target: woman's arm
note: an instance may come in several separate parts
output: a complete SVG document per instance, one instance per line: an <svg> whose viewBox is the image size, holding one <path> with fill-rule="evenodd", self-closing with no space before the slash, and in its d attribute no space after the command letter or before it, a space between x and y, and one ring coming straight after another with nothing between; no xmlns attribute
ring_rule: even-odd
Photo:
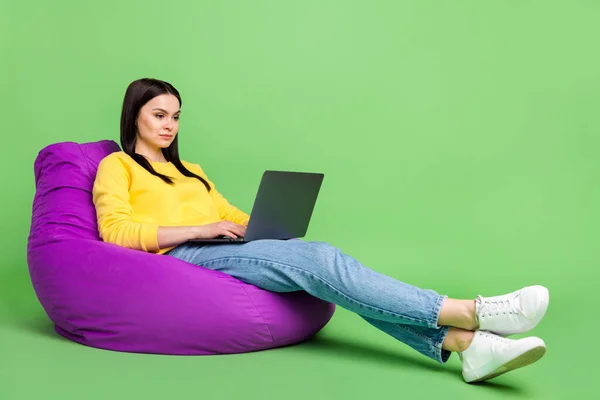
<svg viewBox="0 0 600 400"><path fill-rule="evenodd" d="M128 171L118 158L111 157L104 159L99 163L93 189L93 199L96 209L99 233L102 240L128 248L152 252L156 252L161 249L173 247L192 239L199 238L213 238L223 235L235 237L244 235L249 216L237 210L236 219L239 223L227 220L200 226L159 226L158 224L133 222L129 191L130 179ZM227 200L221 200L221 206ZM236 209L229 205L230 209Z"/></svg>
<svg viewBox="0 0 600 400"><path fill-rule="evenodd" d="M247 226L250 216L236 207L229 203L227 199L216 189L216 185L210 180L202 169L198 164L193 164L194 172L198 174L208 182L212 190L211 190L210 194L218 210L220 218L223 220L228 220L240 225Z"/></svg>
<svg viewBox="0 0 600 400"><path fill-rule="evenodd" d="M200 239L215 238L222 235L234 237L244 237L246 230L246 226L237 224L230 221L218 221L220 222L197 226L186 226L170 227L160 226L158 229L158 245L162 248L175 246L192 239Z"/></svg>
<svg viewBox="0 0 600 400"><path fill-rule="evenodd" d="M153 252L159 249L158 238L158 224L140 223L132 221L132 210L128 188L130 181L130 177L128 171L119 159L115 157L109 157L101 160L98 166L93 188L93 200L96 210L99 234L102 240L119 245L123 247Z"/></svg>
<svg viewBox="0 0 600 400"><path fill-rule="evenodd" d="M157 234L158 236L158 244L159 248L173 247L185 242L198 236L198 226L178 226L174 227L164 226L159 226Z"/></svg>

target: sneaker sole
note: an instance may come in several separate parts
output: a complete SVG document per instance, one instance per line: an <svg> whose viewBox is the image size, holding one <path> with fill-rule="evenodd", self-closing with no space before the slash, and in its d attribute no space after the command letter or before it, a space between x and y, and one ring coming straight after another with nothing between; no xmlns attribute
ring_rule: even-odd
<svg viewBox="0 0 600 400"><path fill-rule="evenodd" d="M501 375L507 372L529 365L539 360L545 355L546 351L546 347L542 346L538 346L530 350L511 360L503 365L499 367L495 370L487 374L482 377L472 381L468 381L468 383L474 383L483 381L491 379Z"/></svg>

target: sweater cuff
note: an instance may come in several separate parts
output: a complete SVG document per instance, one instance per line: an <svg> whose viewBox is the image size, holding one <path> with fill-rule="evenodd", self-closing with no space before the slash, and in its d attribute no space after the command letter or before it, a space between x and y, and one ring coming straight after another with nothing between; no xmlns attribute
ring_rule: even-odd
<svg viewBox="0 0 600 400"><path fill-rule="evenodd" d="M158 240L158 224L144 224L141 229L140 235L141 245L144 251L148 252L151 251L156 251L160 250Z"/></svg>

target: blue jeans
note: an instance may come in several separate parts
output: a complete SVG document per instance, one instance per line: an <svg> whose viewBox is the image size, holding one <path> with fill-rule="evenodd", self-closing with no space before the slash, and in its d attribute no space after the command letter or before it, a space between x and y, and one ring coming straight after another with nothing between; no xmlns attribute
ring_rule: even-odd
<svg viewBox="0 0 600 400"><path fill-rule="evenodd" d="M285 240L260 240L239 244L195 244L187 241L164 254L210 269L221 271L242 281L273 292L305 291L314 296L354 312L372 325L426 356L443 364L447 361L451 353L441 347L450 327L437 324L443 300L447 297L429 289L425 290L394 279L370 269L337 248L324 242L308 242L297 239Z"/></svg>

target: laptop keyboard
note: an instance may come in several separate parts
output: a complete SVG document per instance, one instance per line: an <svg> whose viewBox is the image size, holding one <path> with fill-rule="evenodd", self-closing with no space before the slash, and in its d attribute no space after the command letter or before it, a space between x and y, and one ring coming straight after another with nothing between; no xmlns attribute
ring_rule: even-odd
<svg viewBox="0 0 600 400"><path fill-rule="evenodd" d="M231 242L240 242L244 241L244 237L233 238L225 236L219 236L218 239L226 239Z"/></svg>

